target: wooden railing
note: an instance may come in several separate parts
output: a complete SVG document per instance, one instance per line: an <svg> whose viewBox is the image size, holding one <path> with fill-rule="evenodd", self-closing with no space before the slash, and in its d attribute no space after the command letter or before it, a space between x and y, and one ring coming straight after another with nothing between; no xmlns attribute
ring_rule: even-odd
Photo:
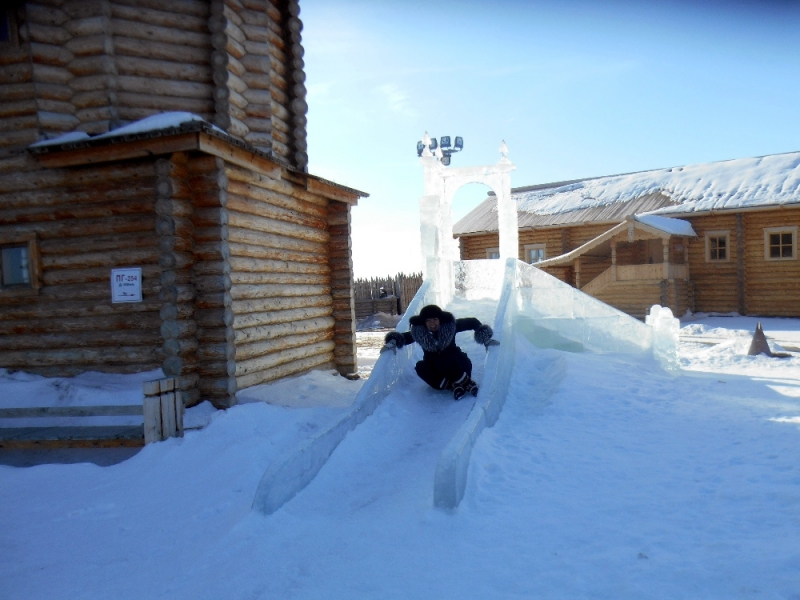
<svg viewBox="0 0 800 600"><path fill-rule="evenodd" d="M610 267L582 287L580 289L591 296L614 281L659 281L665 279L688 279L688 265L668 263L655 263L642 265L619 265Z"/></svg>

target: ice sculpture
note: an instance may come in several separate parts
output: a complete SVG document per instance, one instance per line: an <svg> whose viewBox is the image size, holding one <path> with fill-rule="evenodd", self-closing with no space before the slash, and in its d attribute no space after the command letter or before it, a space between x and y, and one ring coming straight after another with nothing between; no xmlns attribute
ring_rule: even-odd
<svg viewBox="0 0 800 600"><path fill-rule="evenodd" d="M459 260L458 242L454 240L451 213L452 201L457 190L464 185L471 183L481 183L490 187L496 194L500 237L499 243L500 259L518 258L518 229L516 203L511 197L510 172L516 168L507 157L508 151L504 141L500 148L501 158L496 165L473 167L444 167L438 154L431 153L429 146L431 140L427 133L423 138L424 149L420 158L424 171L424 195L420 198L421 243L424 279L431 281L437 305L445 306L450 302L454 289L454 278L453 263Z"/></svg>
<svg viewBox="0 0 800 600"><path fill-rule="evenodd" d="M653 329L653 354L665 370L672 372L680 371L678 352L680 321L674 317L670 308L654 304L646 317L646 324Z"/></svg>

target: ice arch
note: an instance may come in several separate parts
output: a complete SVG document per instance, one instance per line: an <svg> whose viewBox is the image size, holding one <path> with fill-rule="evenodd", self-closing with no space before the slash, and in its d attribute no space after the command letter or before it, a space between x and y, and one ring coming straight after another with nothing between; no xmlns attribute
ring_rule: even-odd
<svg viewBox="0 0 800 600"><path fill-rule="evenodd" d="M452 202L458 188L471 183L480 183L492 188L497 198L500 259L518 258L518 229L516 205L511 198L510 173L516 168L507 157L508 150L504 141L500 148L501 158L495 165L471 167L445 167L441 161L441 149L434 156L429 149L430 139L427 132L423 138L425 148L420 159L424 172L424 195L420 198L421 250L423 261L423 275L426 280L430 280L437 303L443 306L451 301L454 290L454 279L453 262L459 260L457 241L453 239Z"/></svg>

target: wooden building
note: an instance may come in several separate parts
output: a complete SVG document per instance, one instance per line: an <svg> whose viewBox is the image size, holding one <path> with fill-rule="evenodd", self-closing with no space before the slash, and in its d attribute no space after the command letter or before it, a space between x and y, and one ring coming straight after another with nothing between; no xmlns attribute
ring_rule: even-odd
<svg viewBox="0 0 800 600"><path fill-rule="evenodd" d="M84 371L139 372L161 367L168 377L179 377L187 405L208 398L220 407L234 404L237 389L316 368L335 368L345 375L356 370L350 209L364 193L309 175L306 141L306 105L298 2L292 0L38 0L3 9L0 49L0 366L48 375L68 375ZM141 301L112 302L111 269L140 269Z"/></svg>
<svg viewBox="0 0 800 600"><path fill-rule="evenodd" d="M630 314L642 318L653 303L670 307L676 315L687 311L800 317L800 264L797 241L800 220L800 152L762 157L517 188L511 191L518 205L520 259L536 264L553 275ZM498 244L496 202L492 195L454 226L454 236L459 239L462 259L482 259L496 257Z"/></svg>

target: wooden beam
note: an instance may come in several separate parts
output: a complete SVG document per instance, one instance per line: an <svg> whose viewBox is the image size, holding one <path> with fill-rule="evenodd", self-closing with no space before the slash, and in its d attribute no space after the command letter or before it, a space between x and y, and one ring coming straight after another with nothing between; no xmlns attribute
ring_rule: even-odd
<svg viewBox="0 0 800 600"><path fill-rule="evenodd" d="M58 151L35 155L38 161L46 167L54 168L111 162L121 160L167 154L198 149L197 133L187 133L157 138L112 144L103 144L86 148Z"/></svg>

